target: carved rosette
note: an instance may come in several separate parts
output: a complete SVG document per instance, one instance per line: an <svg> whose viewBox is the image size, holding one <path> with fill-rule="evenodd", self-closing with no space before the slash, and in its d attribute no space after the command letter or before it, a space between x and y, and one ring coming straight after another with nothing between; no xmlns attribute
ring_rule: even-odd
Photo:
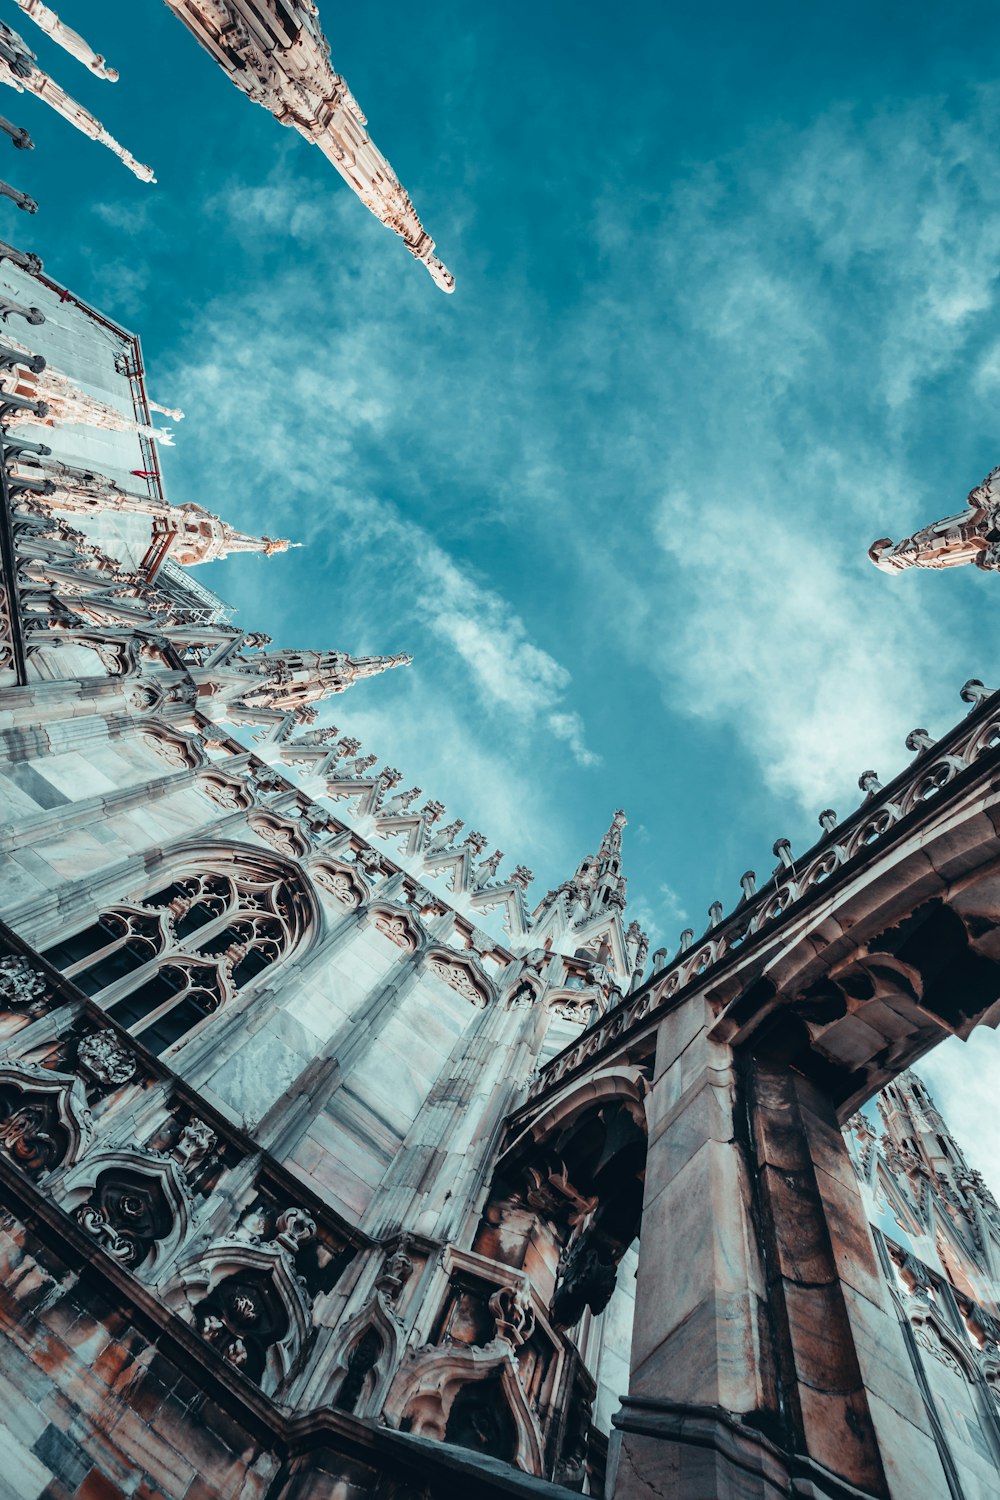
<svg viewBox="0 0 1000 1500"><path fill-rule="evenodd" d="M43 1014L47 1007L48 989L44 976L32 967L23 957L10 956L0 959L0 1009L24 1009L30 1017Z"/></svg>
<svg viewBox="0 0 1000 1500"><path fill-rule="evenodd" d="M79 1063L96 1081L106 1086L120 1086L130 1080L135 1074L137 1065L136 1058L110 1029L90 1034L80 1041L77 1053Z"/></svg>

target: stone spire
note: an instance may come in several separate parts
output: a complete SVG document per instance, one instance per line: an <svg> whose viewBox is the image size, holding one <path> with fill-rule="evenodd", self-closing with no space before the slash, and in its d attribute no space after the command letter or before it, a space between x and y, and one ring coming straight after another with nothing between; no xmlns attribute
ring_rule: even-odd
<svg viewBox="0 0 1000 1500"><path fill-rule="evenodd" d="M626 881L621 872L621 851L622 831L627 821L624 811L617 809L595 855L590 853L581 861L573 877L555 890L548 893L536 912L536 918L540 918L546 908L553 907L564 897L572 919L576 923L588 921L599 915L613 911L622 912L626 903Z"/></svg>
<svg viewBox="0 0 1000 1500"><path fill-rule="evenodd" d="M992 1194L979 1172L970 1167L960 1147L948 1128L923 1081L910 1070L895 1078L878 1097L877 1104L883 1127L882 1151L891 1170L908 1178L916 1190L923 1183L930 1183L944 1206L960 1206L967 1214L974 1203L994 1215L1000 1213Z"/></svg>
<svg viewBox="0 0 1000 1500"><path fill-rule="evenodd" d="M131 416L79 387L58 369L46 364L38 372L22 367L5 370L0 377L0 386L28 399L45 403L46 411L43 420L46 425L81 425L108 430L133 432L153 438L165 446L173 446L173 438L169 429L159 429L137 421ZM9 419L12 424L39 421L30 411L19 414L13 413ZM4 337L7 345L26 355L32 353L27 347L8 334Z"/></svg>
<svg viewBox="0 0 1000 1500"><path fill-rule="evenodd" d="M144 566L149 578L168 555L185 567L221 560L236 552L255 552L269 556L301 545L287 540L253 536L238 530L196 504L188 502L175 506L151 495L126 491L104 476L73 470L70 466L55 462L42 467L52 489L32 499L36 508L82 514L104 511L149 516L152 523L152 544ZM40 468L18 462L17 473L37 475Z"/></svg>
<svg viewBox="0 0 1000 1500"><path fill-rule="evenodd" d="M303 545L286 540L252 536L238 530L194 504L189 503L176 507L170 507L166 524L170 525L177 521L182 523L171 549L171 556L179 563L188 567L211 561L222 560L234 553L260 553L267 556Z"/></svg>
<svg viewBox="0 0 1000 1500"><path fill-rule="evenodd" d="M140 163L81 105L37 65L37 60L21 37L9 27L0 22L0 81L20 92L30 92L45 102L82 133L111 149L140 180L151 182L155 180L152 169Z"/></svg>
<svg viewBox="0 0 1000 1500"><path fill-rule="evenodd" d="M178 0L165 1L247 96L270 111L280 123L291 126L320 149L369 210L402 239L413 256L424 263L437 285L447 292L453 291L454 279L434 253L434 243L421 224L410 199L389 164L367 134L365 117L345 82L332 68L329 46L321 30L314 0Z"/></svg>
<svg viewBox="0 0 1000 1500"><path fill-rule="evenodd" d="M412 662L412 657L406 654L390 656L356 657L340 652L264 650L242 659L234 659L224 668L217 668L205 674L200 690L204 697L218 696L230 704L241 704L250 710L261 709L269 712L290 713L302 722L310 722L313 717L312 705L346 690L360 680Z"/></svg>
<svg viewBox="0 0 1000 1500"><path fill-rule="evenodd" d="M110 82L116 82L119 76L117 70L107 66L103 57L95 53L80 35L64 24L54 10L40 0L15 0L15 4L63 49L75 57L96 75Z"/></svg>
<svg viewBox="0 0 1000 1500"><path fill-rule="evenodd" d="M869 550L869 557L880 570L893 573L915 566L938 569L971 563L986 571L1000 571L1000 468L996 468L968 494L965 511L931 524L894 543L888 538L878 539Z"/></svg>

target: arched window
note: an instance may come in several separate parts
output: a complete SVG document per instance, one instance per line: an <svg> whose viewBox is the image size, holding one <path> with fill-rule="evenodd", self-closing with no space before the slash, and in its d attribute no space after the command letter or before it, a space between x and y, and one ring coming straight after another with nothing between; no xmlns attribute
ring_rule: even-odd
<svg viewBox="0 0 1000 1500"><path fill-rule="evenodd" d="M311 922L312 903L299 873L269 855L246 850L205 860L196 870L190 857L171 882L149 894L137 894L104 911L90 926L46 950L45 957L156 1054L166 1051L265 970L287 957L303 938Z"/></svg>

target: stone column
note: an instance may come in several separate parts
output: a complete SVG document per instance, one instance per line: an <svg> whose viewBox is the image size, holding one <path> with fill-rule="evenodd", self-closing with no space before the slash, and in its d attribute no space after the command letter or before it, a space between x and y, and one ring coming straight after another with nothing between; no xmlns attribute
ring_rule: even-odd
<svg viewBox="0 0 1000 1500"><path fill-rule="evenodd" d="M483 1194L501 1126L515 1095L524 1086L528 1057L525 1041L537 1030L537 1010L530 1005L510 1004L501 998L478 1011L448 1057L410 1129L362 1223L368 1233L379 1237L401 1226L443 1241L453 1240L458 1229Z"/></svg>
<svg viewBox="0 0 1000 1500"><path fill-rule="evenodd" d="M0 852L35 847L55 835L64 834L72 828L88 828L120 813L151 804L168 796L194 782L196 772L188 768L174 773L168 772L141 782L74 802L63 803L15 823L0 825Z"/></svg>
<svg viewBox="0 0 1000 1500"><path fill-rule="evenodd" d="M881 1276L857 1181L833 1109L819 1088L774 1055L741 1053L711 1038L709 1006L695 996L662 1022L649 1107L650 1139L640 1250L630 1392L616 1421L621 1433L614 1500L777 1500L794 1495L817 1500L920 1500L949 1491Z"/></svg>

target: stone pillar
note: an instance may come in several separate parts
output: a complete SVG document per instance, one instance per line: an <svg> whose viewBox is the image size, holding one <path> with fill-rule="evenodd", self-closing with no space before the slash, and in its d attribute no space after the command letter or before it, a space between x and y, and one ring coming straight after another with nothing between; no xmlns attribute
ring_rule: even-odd
<svg viewBox="0 0 1000 1500"><path fill-rule="evenodd" d="M472 1208L480 1206L501 1125L516 1092L524 1085L525 1038L537 1029L537 1011L530 1005L511 1005L501 999L475 1012L469 1026L457 1040L410 1129L361 1225L368 1233L379 1237L401 1226L442 1241L450 1241Z"/></svg>
<svg viewBox="0 0 1000 1500"><path fill-rule="evenodd" d="M913 1500L949 1492L881 1276L860 1193L833 1108L818 1087L771 1052L739 1053L711 1037L708 1003L696 996L664 1019L659 1033L655 1077L648 1103L650 1127L630 1389L615 1423L620 1432L615 1500L776 1500L794 1495L820 1500L872 1497Z"/></svg>

